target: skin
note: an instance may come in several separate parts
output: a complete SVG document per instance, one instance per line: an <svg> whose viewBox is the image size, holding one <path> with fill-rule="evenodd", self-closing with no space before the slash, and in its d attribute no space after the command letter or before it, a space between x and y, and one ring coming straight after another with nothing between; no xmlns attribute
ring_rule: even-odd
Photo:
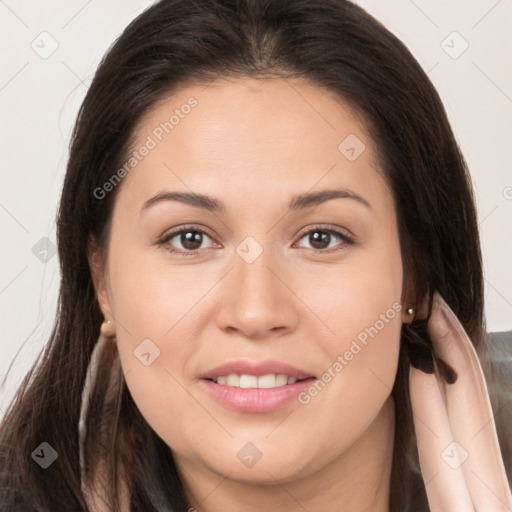
<svg viewBox="0 0 512 512"><path fill-rule="evenodd" d="M236 412L218 403L199 386L198 375L221 364L238 359L283 361L319 377L350 348L352 341L402 298L403 270L393 196L379 169L373 146L361 118L331 93L298 80L218 79L207 87L193 84L161 102L139 123L134 148L141 147L155 128L193 95L199 104L133 169L120 186L115 203L106 260L93 253L93 273L101 307L115 334L128 389L146 421L173 451L189 504L201 512L274 510L387 511L394 430L394 404L390 395L397 369L401 323L408 320L405 305L306 406L295 399L278 411L261 414ZM206 194L224 203L224 211L215 213L175 201L161 201L143 211L144 202L165 190ZM367 200L370 208L350 198L336 198L304 209L288 211L288 203L294 195L334 188L348 189ZM183 256L178 252L185 250L179 235L160 245L162 236L190 224L209 231L215 236L204 235L197 255ZM333 227L354 238L351 245L333 235L317 253L308 232L316 231ZM337 148L349 134L355 134L367 147L355 161L349 161ZM248 235L254 238L264 251L253 263L247 263L235 250ZM148 337L161 353L149 366L144 366L133 352ZM250 468L241 463L236 453L249 441L262 453L262 458Z"/></svg>

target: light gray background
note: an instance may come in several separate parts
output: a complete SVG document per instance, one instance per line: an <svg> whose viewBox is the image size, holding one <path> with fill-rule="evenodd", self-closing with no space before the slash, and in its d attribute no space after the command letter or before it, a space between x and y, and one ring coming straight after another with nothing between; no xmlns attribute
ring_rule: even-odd
<svg viewBox="0 0 512 512"><path fill-rule="evenodd" d="M0 344L0 384L19 349L18 355L6 383L0 390L0 416L50 334L54 319L59 280L58 262L50 248L43 262L47 243L39 241L45 237L55 244L55 215L66 164L69 137L77 111L101 57L130 20L153 2L148 0L66 0L24 1L0 0L0 42L3 62L0 68L0 153L1 157L0 222L1 243L0 286L1 333ZM475 185L484 259L488 331L512 330L512 82L511 61L512 0L358 0L359 4L380 20L408 46L428 74L441 95L458 141L467 160Z"/></svg>

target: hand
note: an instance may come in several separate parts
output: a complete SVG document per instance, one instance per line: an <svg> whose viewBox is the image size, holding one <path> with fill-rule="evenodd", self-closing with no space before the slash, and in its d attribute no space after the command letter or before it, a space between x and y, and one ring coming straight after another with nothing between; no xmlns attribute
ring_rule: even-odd
<svg viewBox="0 0 512 512"><path fill-rule="evenodd" d="M432 312L428 325L428 329L436 356L452 367L458 376L455 383L449 384L440 376L438 370L433 374L427 374L411 366L409 379L411 400L421 469L431 512L499 512L512 511L512 499L497 438L494 420L484 377L476 352L465 331L453 312L437 292L433 296Z"/></svg>

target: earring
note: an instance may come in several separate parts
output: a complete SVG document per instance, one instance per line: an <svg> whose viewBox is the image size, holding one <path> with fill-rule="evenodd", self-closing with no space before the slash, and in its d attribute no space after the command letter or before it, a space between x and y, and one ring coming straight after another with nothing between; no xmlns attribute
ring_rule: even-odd
<svg viewBox="0 0 512 512"><path fill-rule="evenodd" d="M113 325L111 320L107 320L102 323L100 330L100 332L104 337L109 338L114 338L115 334L114 326Z"/></svg>
<svg viewBox="0 0 512 512"><path fill-rule="evenodd" d="M408 308L406 311L406 312L408 315L412 315L414 313L414 309L412 308Z"/></svg>

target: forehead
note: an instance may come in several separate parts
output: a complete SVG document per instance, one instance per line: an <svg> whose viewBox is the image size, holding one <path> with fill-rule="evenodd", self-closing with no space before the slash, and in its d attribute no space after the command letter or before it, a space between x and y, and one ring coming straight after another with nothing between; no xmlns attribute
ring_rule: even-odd
<svg viewBox="0 0 512 512"><path fill-rule="evenodd" d="M160 101L139 121L131 151L138 154L123 185L132 200L141 202L165 187L216 195L232 191L244 195L287 198L315 187L344 186L383 193L385 185L379 171L374 149L364 122L354 109L330 92L303 81L280 79L221 78L209 84L189 85Z"/></svg>

